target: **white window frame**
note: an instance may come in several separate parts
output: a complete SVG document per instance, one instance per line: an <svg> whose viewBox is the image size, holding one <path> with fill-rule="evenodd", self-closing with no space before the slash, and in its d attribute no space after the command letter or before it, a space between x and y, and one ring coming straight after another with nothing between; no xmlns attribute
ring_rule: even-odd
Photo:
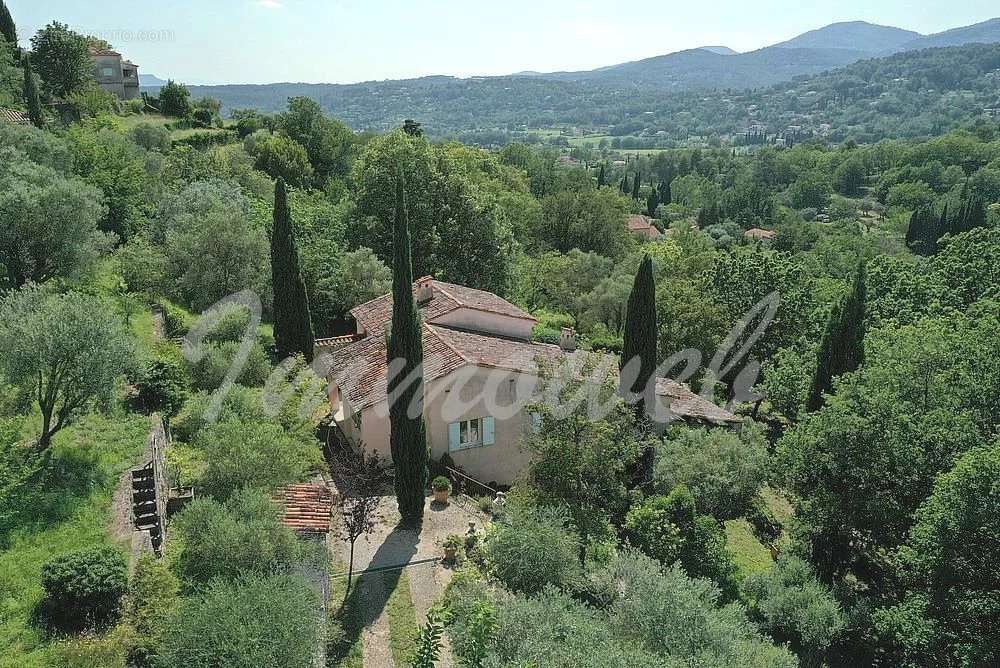
<svg viewBox="0 0 1000 668"><path fill-rule="evenodd" d="M102 76L105 77L110 77L114 76L114 69L111 67L102 67Z"/></svg>

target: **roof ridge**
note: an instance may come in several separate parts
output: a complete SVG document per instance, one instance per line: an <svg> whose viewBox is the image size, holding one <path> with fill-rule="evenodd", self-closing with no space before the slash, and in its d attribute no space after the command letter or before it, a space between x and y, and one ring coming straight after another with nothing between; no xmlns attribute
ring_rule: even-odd
<svg viewBox="0 0 1000 668"><path fill-rule="evenodd" d="M443 337L440 334L437 330L437 326L425 321L423 324L434 337L448 348L467 364L472 364L472 361L467 357L453 345Z"/></svg>
<svg viewBox="0 0 1000 668"><path fill-rule="evenodd" d="M436 285L437 289L450 299L458 304L463 307L467 307L467 304L463 301L447 290L442 286L447 284L442 282L435 279L432 279ZM476 289L474 288L468 288L471 289Z"/></svg>

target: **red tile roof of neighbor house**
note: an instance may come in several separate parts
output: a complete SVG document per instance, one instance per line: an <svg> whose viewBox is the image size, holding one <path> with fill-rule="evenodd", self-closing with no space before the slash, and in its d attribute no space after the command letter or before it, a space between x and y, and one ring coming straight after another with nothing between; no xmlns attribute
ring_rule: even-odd
<svg viewBox="0 0 1000 668"><path fill-rule="evenodd" d="M4 107L0 107L0 120L16 124L26 125L30 124L30 119L24 112Z"/></svg>
<svg viewBox="0 0 1000 668"><path fill-rule="evenodd" d="M647 216L637 214L635 215L630 215L627 220L627 225L630 232L646 236L647 238L654 239L660 238L662 234L652 223L652 219Z"/></svg>
<svg viewBox="0 0 1000 668"><path fill-rule="evenodd" d="M752 239L765 240L771 240L775 238L777 233L772 230L767 230L760 228L752 228L744 232L744 237Z"/></svg>
<svg viewBox="0 0 1000 668"><path fill-rule="evenodd" d="M435 280L430 277L424 277L414 282L413 291L416 300L418 286L422 283L429 282L434 291L433 299L418 305L423 322L430 322L446 314L461 308L466 308L519 319L534 320L531 315L504 299L490 292ZM355 320L371 334L384 331L391 321L393 300L391 293L379 297L356 307L350 311Z"/></svg>
<svg viewBox="0 0 1000 668"><path fill-rule="evenodd" d="M282 505L284 510L283 523L290 528L301 533L316 534L329 532L333 505L333 495L326 483L305 483L286 486L275 495L275 500Z"/></svg>
<svg viewBox="0 0 1000 668"><path fill-rule="evenodd" d="M95 56L122 56L119 52L110 49L99 47L90 47L89 50L90 55Z"/></svg>

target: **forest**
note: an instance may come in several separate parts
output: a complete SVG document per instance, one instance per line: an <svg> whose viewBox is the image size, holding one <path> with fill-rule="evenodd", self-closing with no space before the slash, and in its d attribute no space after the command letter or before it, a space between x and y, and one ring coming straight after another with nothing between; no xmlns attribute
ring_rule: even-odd
<svg viewBox="0 0 1000 668"><path fill-rule="evenodd" d="M431 137L492 146L541 135L531 130L577 128L593 134L636 137L642 141L635 148L679 147L691 137L717 140L743 134L751 124L763 124L770 133L798 141L817 136L832 142L931 137L968 124L988 109L1000 107L997 91L1000 66L1000 47L993 43L911 51L867 60L774 85L747 90L736 83L689 91L659 87L650 81L639 86L613 79L577 80L540 76L456 78L438 76L404 81L371 82L347 85L307 84L272 84L261 86L194 86L194 93L221 99L228 110L251 107L267 112L280 111L288 97L309 96L355 130L382 132L401 125L407 117L420 118Z"/></svg>
<svg viewBox="0 0 1000 668"><path fill-rule="evenodd" d="M294 95L278 110L237 109L224 121L219 100L198 98L176 81L137 103L121 103L91 86L83 63L93 39L55 22L37 32L27 59L8 37L14 20L0 11L0 105L21 110L32 122L0 124L0 667L312 666L319 646L328 666L363 667L358 601L341 579L331 580L325 608L303 571L344 567L285 526L272 499L281 488L332 472L309 407L324 406L323 380L310 372L311 345L292 342L291 319L308 340L351 332L350 308L389 292L399 274L403 226L412 274L494 292L537 317L536 341L556 343L563 328L575 328L583 351L625 355L636 343L631 304L643 304L656 364L688 349L701 354L675 374L744 419L738 430L676 425L660 433L620 398L611 382L600 390L614 409L602 418L538 406L539 428L523 437L532 461L501 504L483 503L489 525L458 543L447 589L421 626L403 589L392 591L388 641L396 665L432 666L446 641L456 666L762 666L988 666L1000 661L1000 120L972 113L997 91L998 47L983 45L901 54L779 88L816 90L839 130L825 138L753 150L675 148L628 157L596 148L586 160L567 162L557 149L513 141L493 150L431 135L418 122L432 115L414 101L396 127L355 133L358 116L327 116L322 101ZM134 559L115 528L118 480L140 459L154 413L168 424L170 483L198 493L171 521L166 555ZM724 374L711 373L711 360L744 316L775 290L780 300L772 322ZM494 107L485 95L478 127L513 123L516 97ZM795 93L747 93L769 118L792 106ZM259 297L264 320L237 306L205 312L241 290ZM625 220L646 214L663 237L636 238ZM681 96L655 102L663 121L685 117ZM73 109L68 121L43 102L59 96ZM201 335L197 355L180 342L193 331ZM227 375L239 355L246 357L237 379ZM958 90L969 91L969 106L953 104ZM751 396L737 396L749 373ZM223 395L215 421L207 408ZM284 397L276 410L264 395Z"/></svg>

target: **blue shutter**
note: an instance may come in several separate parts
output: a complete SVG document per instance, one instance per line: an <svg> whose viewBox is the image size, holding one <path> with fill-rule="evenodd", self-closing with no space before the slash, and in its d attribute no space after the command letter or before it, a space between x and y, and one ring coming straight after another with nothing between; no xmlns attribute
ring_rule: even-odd
<svg viewBox="0 0 1000 668"><path fill-rule="evenodd" d="M483 427L483 445L487 446L495 444L495 422L493 417L484 417L482 421Z"/></svg>
<svg viewBox="0 0 1000 668"><path fill-rule="evenodd" d="M449 423L449 450L454 451L460 448L460 423Z"/></svg>

